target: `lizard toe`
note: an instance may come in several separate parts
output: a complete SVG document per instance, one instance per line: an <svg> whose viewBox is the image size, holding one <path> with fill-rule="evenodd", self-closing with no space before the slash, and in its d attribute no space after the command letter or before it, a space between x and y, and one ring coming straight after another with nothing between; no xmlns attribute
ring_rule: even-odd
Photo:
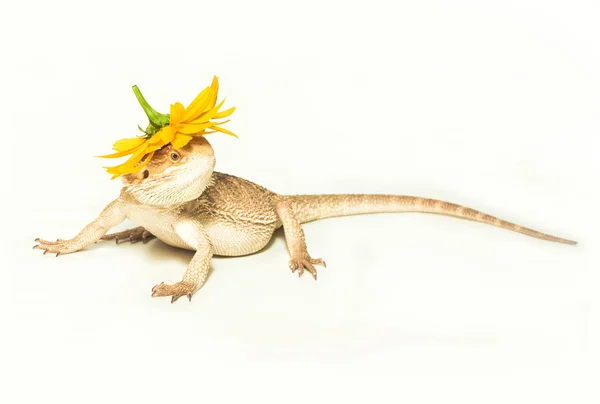
<svg viewBox="0 0 600 404"><path fill-rule="evenodd" d="M151 297L166 297L171 296L171 303L173 303L183 296L187 296L190 302L192 297L195 292L195 288L192 284L184 282L178 282L174 284L166 284L163 282L152 288Z"/></svg>
<svg viewBox="0 0 600 404"><path fill-rule="evenodd" d="M151 239L156 237L142 227L137 227L135 228L119 232L107 234L101 237L101 240L115 240L116 244L120 244L128 241L133 244L141 241L145 244Z"/></svg>
<svg viewBox="0 0 600 404"><path fill-rule="evenodd" d="M298 276L301 277L304 273L305 269L306 270L311 273L311 274L316 281L317 277L317 271L314 264L319 264L325 266L325 261L320 258L314 259L309 256L299 258L292 258L289 263L289 268L294 272L298 271Z"/></svg>
<svg viewBox="0 0 600 404"><path fill-rule="evenodd" d="M43 256L49 253L54 254L57 258L59 255L71 253L77 251L77 249L70 240L57 239L56 241L47 241L42 239L36 238L35 240L38 244L34 245L32 249L38 249L43 251Z"/></svg>

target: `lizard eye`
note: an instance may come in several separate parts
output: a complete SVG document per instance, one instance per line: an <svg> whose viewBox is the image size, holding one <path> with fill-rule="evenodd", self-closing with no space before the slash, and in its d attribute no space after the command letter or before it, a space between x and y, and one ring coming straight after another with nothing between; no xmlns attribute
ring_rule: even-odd
<svg viewBox="0 0 600 404"><path fill-rule="evenodd" d="M175 152L172 152L170 155L171 160L174 162L178 161L180 158L180 157L179 153Z"/></svg>

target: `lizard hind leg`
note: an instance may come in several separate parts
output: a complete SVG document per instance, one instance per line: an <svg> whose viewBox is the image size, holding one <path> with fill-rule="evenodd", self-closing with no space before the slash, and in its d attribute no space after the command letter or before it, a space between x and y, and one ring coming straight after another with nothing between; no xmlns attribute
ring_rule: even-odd
<svg viewBox="0 0 600 404"><path fill-rule="evenodd" d="M289 263L289 267L294 273L297 269L300 278L306 270L310 272L315 280L317 279L317 272L314 265L319 264L326 267L325 261L320 258L313 258L308 254L304 233L299 220L297 218L290 200L286 198L275 200L275 208L280 220L283 225L286 241L291 257Z"/></svg>
<svg viewBox="0 0 600 404"><path fill-rule="evenodd" d="M144 244L156 237L148 231L142 227L135 227L137 228L129 229L124 231L108 234L102 237L101 240L115 240L116 244L120 244L122 242L126 242L128 241L133 244L142 241Z"/></svg>

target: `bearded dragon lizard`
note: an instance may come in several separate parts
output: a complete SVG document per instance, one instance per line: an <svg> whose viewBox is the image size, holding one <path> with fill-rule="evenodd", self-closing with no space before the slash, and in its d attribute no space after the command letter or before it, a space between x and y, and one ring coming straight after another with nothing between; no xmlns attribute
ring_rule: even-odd
<svg viewBox="0 0 600 404"><path fill-rule="evenodd" d="M192 297L204 284L208 276L212 255L241 256L258 252L268 243L276 229L282 225L290 255L289 268L301 277L306 269L317 280L316 264L326 265L322 258L312 258L308 252L302 227L303 223L330 217L383 212L413 212L436 213L488 224L545 240L573 245L577 242L546 234L455 204L439 200L410 196L353 194L341 195L279 195L242 178L213 171L215 164L213 148L203 136L194 138L182 148L176 149L170 143L156 151L143 170L122 176L124 185L118 198L109 204L98 217L73 238L54 242L38 239L34 248L58 255L76 252L99 240L116 240L145 241L155 236L169 245L195 251L181 281L174 284L160 283L152 288L152 296L171 296L172 303L182 296ZM140 227L129 230L106 235L109 229L121 223L128 218Z"/></svg>

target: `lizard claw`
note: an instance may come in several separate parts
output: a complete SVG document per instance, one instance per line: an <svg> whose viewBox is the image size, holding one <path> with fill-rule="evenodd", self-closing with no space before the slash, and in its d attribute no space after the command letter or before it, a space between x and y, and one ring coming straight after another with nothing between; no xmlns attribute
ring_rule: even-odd
<svg viewBox="0 0 600 404"><path fill-rule="evenodd" d="M173 303L183 296L187 296L190 302L195 290L194 286L192 284L184 282L178 282L172 285L168 285L163 282L152 288L152 297L172 296L171 303Z"/></svg>
<svg viewBox="0 0 600 404"><path fill-rule="evenodd" d="M326 267L325 261L320 258L314 259L307 255L301 258L292 258L289 263L289 266L294 274L297 269L299 278L304 274L305 269L312 274L314 279L317 280L317 271L313 264L320 264Z"/></svg>
<svg viewBox="0 0 600 404"><path fill-rule="evenodd" d="M50 253L56 254L56 258L60 255L71 253L79 250L72 241L68 240L58 239L54 242L36 238L35 240L38 244L34 245L33 249L43 250L43 255Z"/></svg>

